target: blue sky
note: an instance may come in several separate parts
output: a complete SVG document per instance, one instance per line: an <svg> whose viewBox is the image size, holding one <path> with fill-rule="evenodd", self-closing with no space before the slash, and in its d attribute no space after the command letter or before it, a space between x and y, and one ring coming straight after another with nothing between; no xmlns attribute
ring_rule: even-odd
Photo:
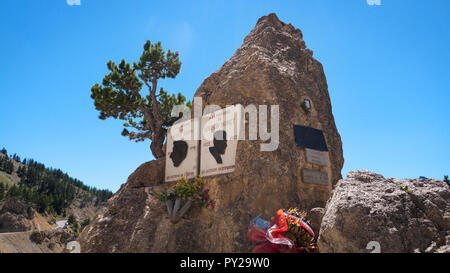
<svg viewBox="0 0 450 273"><path fill-rule="evenodd" d="M120 135L122 122L115 120L101 121L90 97L90 87L104 77L107 60L119 61L123 58L131 62L137 59L146 40L161 41L164 49L179 50L183 67L176 79L165 80L162 84L168 92L181 92L190 99L201 82L230 58L261 16L275 11L281 20L302 30L307 46L314 51L314 57L323 64L327 78L336 123L343 141L345 164L342 172L344 176L349 170L368 169L390 177L402 178L424 176L442 179L443 175L450 173L449 157L450 153L450 68L450 0L416 1L381 0L382 6L368 6L366 0L252 1L207 1L81 0L81 6L68 6L65 0L16 0L3 1L0 11L1 58L0 73L0 145L24 157L33 158L49 166L59 168L90 185L116 191L134 169L142 163L153 159L148 142L137 144Z"/></svg>

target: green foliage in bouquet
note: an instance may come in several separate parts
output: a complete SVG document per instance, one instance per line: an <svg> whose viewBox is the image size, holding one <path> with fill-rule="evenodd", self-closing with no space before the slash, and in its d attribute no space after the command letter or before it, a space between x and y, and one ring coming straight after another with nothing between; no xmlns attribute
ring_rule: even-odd
<svg viewBox="0 0 450 273"><path fill-rule="evenodd" d="M155 193L159 200L164 203L170 200L183 199L183 200L190 199L198 206L202 208L203 207L214 208L215 202L210 199L209 194L209 189L205 185L205 180L199 176L192 180L188 180L186 177L181 178L177 181L175 185L166 192Z"/></svg>
<svg viewBox="0 0 450 273"><path fill-rule="evenodd" d="M196 177L193 181L189 181L189 180L183 177L183 178L179 179L176 184L173 188L173 191L176 197L183 198L187 198L192 197L196 194L202 191L205 181L200 177Z"/></svg>

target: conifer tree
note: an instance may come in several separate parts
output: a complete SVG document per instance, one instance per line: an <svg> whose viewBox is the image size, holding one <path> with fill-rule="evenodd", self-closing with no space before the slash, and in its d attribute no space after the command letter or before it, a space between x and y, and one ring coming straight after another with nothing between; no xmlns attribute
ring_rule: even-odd
<svg viewBox="0 0 450 273"><path fill-rule="evenodd" d="M0 201L4 199L5 195L5 188L4 184L0 182Z"/></svg>
<svg viewBox="0 0 450 273"><path fill-rule="evenodd" d="M186 99L182 94L170 95L162 88L158 89L158 80L168 78L175 78L179 72L181 67L178 52L164 51L160 42L153 44L148 40L144 45L143 51L138 62L131 65L124 60L118 65L111 61L106 64L110 73L105 76L101 84L95 84L91 89L91 97L94 101L95 108L100 111L99 119L113 118L124 120L124 129L122 134L137 142L151 139L150 148L156 159L164 156L162 148L167 132L167 128L177 120L170 116L173 106L185 103ZM190 107L190 102L186 102L186 106Z"/></svg>

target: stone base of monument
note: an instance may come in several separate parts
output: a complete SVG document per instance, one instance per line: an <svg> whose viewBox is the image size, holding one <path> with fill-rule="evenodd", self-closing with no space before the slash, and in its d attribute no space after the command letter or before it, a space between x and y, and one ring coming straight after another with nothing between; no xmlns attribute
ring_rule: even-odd
<svg viewBox="0 0 450 273"><path fill-rule="evenodd" d="M169 217L172 223L177 223L190 208L192 204L192 200L190 199L184 200L184 204L181 208L181 204L182 200L179 198L175 199L177 200L168 200L164 203L166 204Z"/></svg>

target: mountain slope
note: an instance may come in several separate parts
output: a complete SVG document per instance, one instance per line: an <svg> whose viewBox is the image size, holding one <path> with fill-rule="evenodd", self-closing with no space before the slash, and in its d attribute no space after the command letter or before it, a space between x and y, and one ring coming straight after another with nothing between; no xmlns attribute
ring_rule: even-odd
<svg viewBox="0 0 450 273"><path fill-rule="evenodd" d="M99 190L93 187L88 186L58 169L49 168L42 164L32 159L22 159L16 154L8 156L6 149L2 149L0 155L0 218L4 220L0 225L1 232L8 232L32 230L34 229L45 230L53 227L55 223L55 217L62 218L66 218L70 215L74 215L76 219L93 218L97 211L112 194L109 190ZM27 215L30 210L33 210L33 216ZM34 218L39 219L38 224L34 223Z"/></svg>

